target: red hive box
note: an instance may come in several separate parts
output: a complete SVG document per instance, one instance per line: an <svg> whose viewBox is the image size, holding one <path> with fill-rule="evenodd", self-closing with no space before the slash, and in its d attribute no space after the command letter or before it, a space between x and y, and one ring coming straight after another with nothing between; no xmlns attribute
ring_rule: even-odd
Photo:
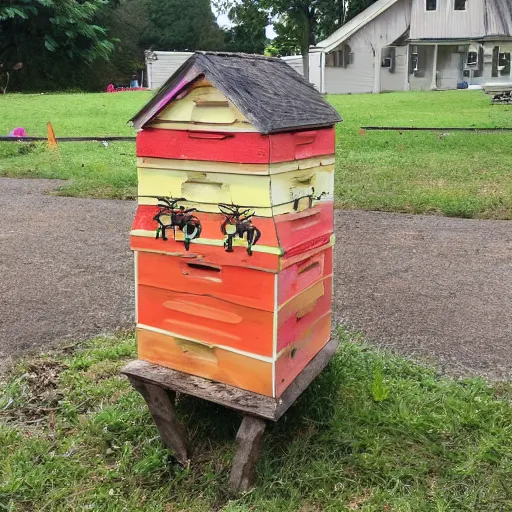
<svg viewBox="0 0 512 512"><path fill-rule="evenodd" d="M278 398L320 349L329 341L331 325L334 163L335 140L334 125L341 118L302 77L281 60L248 55L196 53L177 71L132 121L137 130L138 207L131 234L131 246L135 253L138 353L140 359L271 397Z"/></svg>

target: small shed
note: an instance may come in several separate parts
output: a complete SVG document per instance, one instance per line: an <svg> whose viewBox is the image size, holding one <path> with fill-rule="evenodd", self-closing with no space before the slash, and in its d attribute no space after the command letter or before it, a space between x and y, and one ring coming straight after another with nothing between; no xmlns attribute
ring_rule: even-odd
<svg viewBox="0 0 512 512"><path fill-rule="evenodd" d="M279 398L330 339L331 323L335 124L342 119L310 84L282 60L253 55L205 52L192 55L132 120L137 133L138 207L131 234L131 248L135 253L138 357L144 361L275 399Z"/></svg>

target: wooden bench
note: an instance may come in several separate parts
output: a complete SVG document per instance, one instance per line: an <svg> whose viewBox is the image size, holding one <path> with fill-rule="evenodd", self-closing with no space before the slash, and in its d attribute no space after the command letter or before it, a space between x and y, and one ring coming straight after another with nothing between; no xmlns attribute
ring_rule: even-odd
<svg viewBox="0 0 512 512"><path fill-rule="evenodd" d="M266 420L277 421L326 366L338 347L338 340L332 339L311 361L286 390L279 399L272 398L221 383L216 382L139 360L128 363L120 372L128 377L133 387L144 397L164 444L173 451L180 465L188 465L190 446L186 427L178 420L175 410L175 400L177 392L204 399L241 412L244 416L236 437L236 452L233 462L229 482L230 490L235 493L248 491L253 482L255 465L259 457L261 442L266 425Z"/></svg>

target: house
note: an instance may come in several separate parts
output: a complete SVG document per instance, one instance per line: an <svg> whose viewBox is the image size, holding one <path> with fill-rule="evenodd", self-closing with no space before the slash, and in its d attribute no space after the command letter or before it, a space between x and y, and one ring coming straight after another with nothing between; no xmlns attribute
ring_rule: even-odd
<svg viewBox="0 0 512 512"><path fill-rule="evenodd" d="M457 87L512 86L511 69L512 37L512 2L508 0L379 0L310 50L311 80L322 93L372 93L409 90L457 89Z"/></svg>
<svg viewBox="0 0 512 512"><path fill-rule="evenodd" d="M159 89L180 67L187 60L195 54L191 52L158 51L148 50L145 53L147 84L148 89ZM287 56L281 58L300 74L303 74L303 63L302 56ZM311 65L315 65L315 70L318 69L320 54L311 54L310 59ZM311 80L317 86L315 82Z"/></svg>

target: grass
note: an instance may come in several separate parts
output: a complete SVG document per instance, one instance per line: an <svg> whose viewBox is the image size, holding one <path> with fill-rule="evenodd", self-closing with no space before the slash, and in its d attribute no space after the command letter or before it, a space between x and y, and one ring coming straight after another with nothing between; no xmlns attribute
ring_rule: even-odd
<svg viewBox="0 0 512 512"><path fill-rule="evenodd" d="M512 132L475 133L471 132L372 132L360 133L359 126L476 127L512 127L512 107L491 106L490 97L479 91L447 91L443 92L420 92L349 96L330 96L329 101L344 115L344 124L338 127L336 159L335 193L338 207L414 213L437 213L449 216L471 218L512 219L512 153L509 149L512 145Z"/></svg>
<svg viewBox="0 0 512 512"><path fill-rule="evenodd" d="M71 180L59 189L58 194L71 196L126 199L136 197L137 178L135 164L135 144L130 142L112 142L106 147L100 142L61 143L58 152L48 151L45 143L17 144L0 142L0 177L57 178ZM15 127L22 125L30 136L46 136L46 123L50 121L57 136L112 136L135 135L133 130L126 123L151 96L149 92L128 92L115 94L81 94L7 95L0 98L0 109L3 115L0 121L0 133L7 134Z"/></svg>
<svg viewBox="0 0 512 512"><path fill-rule="evenodd" d="M373 125L440 127L512 127L512 106L491 106L490 97L479 91L448 91L444 92L417 92L364 95L329 96L328 100L338 109L345 120L338 128L335 190L337 207L416 213L430 213L472 218L512 219L512 133L416 132L360 132L360 126ZM100 143L62 143L58 153L48 153L44 144L22 145L0 142L0 176L59 178L71 180L57 192L64 195L115 198L130 198L136 195L136 179L134 145L130 143L112 143L106 148ZM151 92L118 94L8 95L0 98L0 133L7 133L15 126L24 126L30 135L46 135L46 121L52 121L57 136L100 135L128 135L132 132L125 122L149 99Z"/></svg>
<svg viewBox="0 0 512 512"><path fill-rule="evenodd" d="M341 347L326 371L321 375L279 423L269 426L257 470L258 485L248 495L230 500L226 486L238 416L224 408L187 397L180 397L178 411L190 427L195 451L189 468L181 469L162 445L143 401L118 374L119 367L135 354L135 343L131 334L94 339L73 352L24 361L12 374L0 394L0 511L143 511L306 512L377 511L381 512L464 511L512 511L512 472L512 388L507 383L492 387L479 380L456 381L439 377L433 370L368 347L359 335L341 331Z"/></svg>

